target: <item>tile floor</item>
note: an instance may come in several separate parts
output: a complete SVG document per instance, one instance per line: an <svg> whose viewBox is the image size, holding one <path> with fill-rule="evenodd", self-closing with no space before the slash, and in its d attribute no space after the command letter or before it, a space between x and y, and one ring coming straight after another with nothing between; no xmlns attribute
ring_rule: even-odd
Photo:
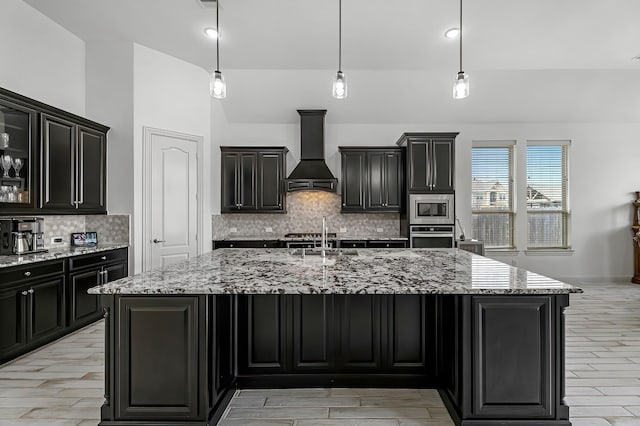
<svg viewBox="0 0 640 426"><path fill-rule="evenodd" d="M640 426L640 286L620 283L584 284L585 294L572 296L571 306L567 311L567 401L571 407L573 426ZM24 425L37 426L74 426L97 425L103 390L103 323L99 322L15 361L0 367L0 426ZM311 426L336 425L366 426L411 425L448 426L452 423L436 393L431 390L321 389L301 390L239 390L219 425Z"/></svg>

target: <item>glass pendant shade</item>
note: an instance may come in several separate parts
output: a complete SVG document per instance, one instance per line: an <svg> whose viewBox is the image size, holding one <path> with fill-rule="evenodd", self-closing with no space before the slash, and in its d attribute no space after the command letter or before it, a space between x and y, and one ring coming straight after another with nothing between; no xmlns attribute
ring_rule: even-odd
<svg viewBox="0 0 640 426"><path fill-rule="evenodd" d="M218 99L222 99L226 97L226 83L220 71L216 70L212 75L210 81L210 95Z"/></svg>
<svg viewBox="0 0 640 426"><path fill-rule="evenodd" d="M454 84L453 89L453 99L461 99L465 98L469 96L469 76L462 71L457 74Z"/></svg>
<svg viewBox="0 0 640 426"><path fill-rule="evenodd" d="M334 80L333 85L333 97L337 99L343 99L347 97L347 82L346 77L342 71L338 71Z"/></svg>

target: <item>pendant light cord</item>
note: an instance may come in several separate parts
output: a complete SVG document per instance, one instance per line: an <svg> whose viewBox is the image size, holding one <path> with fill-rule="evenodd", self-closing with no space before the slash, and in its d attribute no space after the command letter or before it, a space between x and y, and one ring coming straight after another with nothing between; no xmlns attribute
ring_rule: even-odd
<svg viewBox="0 0 640 426"><path fill-rule="evenodd" d="M459 15L460 24L459 41L460 47L459 52L460 72L464 71L463 70L463 66L462 62L463 52L462 54L463 48L463 44L462 37L463 39L462 22L462 0L460 0L460 17Z"/></svg>
<svg viewBox="0 0 640 426"><path fill-rule="evenodd" d="M341 47L342 27L342 0L339 0L339 61L338 72L341 72Z"/></svg>
<svg viewBox="0 0 640 426"><path fill-rule="evenodd" d="M220 36L219 17L219 1L221 0L216 0L216 53L216 71L219 71L219 40Z"/></svg>

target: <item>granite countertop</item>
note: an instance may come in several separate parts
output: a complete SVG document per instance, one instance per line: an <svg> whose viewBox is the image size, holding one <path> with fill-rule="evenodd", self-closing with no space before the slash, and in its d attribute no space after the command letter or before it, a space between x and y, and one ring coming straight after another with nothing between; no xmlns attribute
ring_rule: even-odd
<svg viewBox="0 0 640 426"><path fill-rule="evenodd" d="M288 237L275 235L271 236L259 235L261 236L230 236L220 239L215 239L212 241L272 241L276 240L281 241L310 241L314 238L304 237ZM395 236L347 236L339 235L336 237L331 237L327 240L364 240L387 241L397 240L400 241L407 241L409 237ZM321 239L317 238L318 242Z"/></svg>
<svg viewBox="0 0 640 426"><path fill-rule="evenodd" d="M332 256L324 260L319 256L293 256L290 249L220 249L178 264L172 265L163 270L154 270L89 289L90 294L379 294L565 294L582 291L571 285L462 250L454 249L357 249L357 255Z"/></svg>
<svg viewBox="0 0 640 426"><path fill-rule="evenodd" d="M128 247L128 244L101 244L91 247L74 247L66 246L58 248L50 248L48 252L24 255L0 255L0 268L16 266L57 259L105 251Z"/></svg>

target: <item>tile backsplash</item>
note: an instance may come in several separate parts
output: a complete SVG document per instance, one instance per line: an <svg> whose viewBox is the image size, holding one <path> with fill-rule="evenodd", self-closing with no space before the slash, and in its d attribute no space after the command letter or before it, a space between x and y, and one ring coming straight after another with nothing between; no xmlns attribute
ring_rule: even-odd
<svg viewBox="0 0 640 426"><path fill-rule="evenodd" d="M287 214L235 214L213 215L212 226L213 239L222 239L230 237L280 237L287 233L314 232L321 232L321 221L323 216L327 218L329 232L336 232L340 236L369 236L392 237L400 235L399 213L341 213L341 196L337 194L319 191L307 191L287 194ZM267 228L271 228L271 232L267 232Z"/></svg>
<svg viewBox="0 0 640 426"><path fill-rule="evenodd" d="M98 234L98 243L129 243L129 215L44 215L44 232L45 248L70 246L70 234L74 232L96 231ZM54 237L62 237L62 243L52 244L51 239Z"/></svg>

